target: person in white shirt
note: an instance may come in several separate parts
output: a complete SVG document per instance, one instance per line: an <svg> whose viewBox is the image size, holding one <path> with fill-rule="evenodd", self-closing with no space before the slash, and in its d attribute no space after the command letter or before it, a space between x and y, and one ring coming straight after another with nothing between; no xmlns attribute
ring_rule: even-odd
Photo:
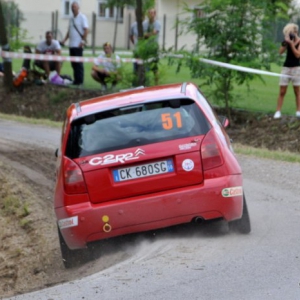
<svg viewBox="0 0 300 300"><path fill-rule="evenodd" d="M41 41L37 46L35 52L38 54L40 54L61 55L61 47L58 41L54 39L53 40L53 35L51 31L47 31L45 35L45 40ZM44 70L47 77L49 77L50 71L54 71L54 70L59 74L60 74L61 66L61 62L57 61L48 61L34 60L34 65Z"/></svg>
<svg viewBox="0 0 300 300"><path fill-rule="evenodd" d="M78 2L74 1L71 6L72 11L73 15L70 19L69 24L69 29L64 39L61 43L64 44L69 38L69 50L70 56L78 56L82 57L83 55L84 45L86 44L86 40L88 33L88 21L86 16L79 11L79 6ZM74 85L82 85L84 81L84 68L82 62L71 62L73 70L74 81L73 82Z"/></svg>
<svg viewBox="0 0 300 300"><path fill-rule="evenodd" d="M113 88L114 88L118 81L121 79L118 70L121 66L120 61L120 57L117 55L113 53L112 47L110 43L106 42L103 46L104 53L99 55L92 69L91 75L93 79L102 84L102 91L106 91L107 89L107 83L111 81L112 87Z"/></svg>

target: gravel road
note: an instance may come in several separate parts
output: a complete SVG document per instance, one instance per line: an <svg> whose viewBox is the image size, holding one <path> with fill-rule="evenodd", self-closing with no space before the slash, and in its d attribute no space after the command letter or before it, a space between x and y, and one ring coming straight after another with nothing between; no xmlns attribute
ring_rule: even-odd
<svg viewBox="0 0 300 300"><path fill-rule="evenodd" d="M84 272L82 266L66 272L60 265L56 271L64 273L72 281L40 290L4 299L40 300L45 299L148 299L225 299L300 299L300 244L299 239L300 217L300 165L240 155L238 157L243 170L245 192L252 224L252 231L250 235L240 235L229 233L227 225L222 222L202 225L188 225L157 231L150 235L146 233L122 238L118 238L103 242L101 256L95 260L86 264L84 270L89 269L93 272ZM9 161L15 161L21 155L15 155L16 159L3 150L12 141L25 143L38 152L40 147L48 147L52 152L57 146L60 130L0 120L0 158L8 157ZM38 169L32 169L44 176ZM22 166L22 161L18 161L18 165Z"/></svg>

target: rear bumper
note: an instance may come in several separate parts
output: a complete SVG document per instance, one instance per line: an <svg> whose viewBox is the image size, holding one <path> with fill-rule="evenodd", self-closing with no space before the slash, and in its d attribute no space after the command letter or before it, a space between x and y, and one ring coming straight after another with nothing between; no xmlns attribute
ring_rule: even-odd
<svg viewBox="0 0 300 300"><path fill-rule="evenodd" d="M196 217L201 217L207 220L221 217L228 221L240 218L242 214L243 202L242 175L233 175L224 177L206 180L204 185L191 186L179 189L114 201L97 204L93 204L89 202L64 207L56 208L55 211L62 235L70 249L83 248L89 242L126 234L156 229L189 222Z"/></svg>

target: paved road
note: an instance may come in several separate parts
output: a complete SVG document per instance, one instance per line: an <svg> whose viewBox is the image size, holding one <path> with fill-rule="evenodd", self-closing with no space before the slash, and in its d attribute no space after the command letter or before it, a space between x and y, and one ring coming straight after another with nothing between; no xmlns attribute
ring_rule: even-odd
<svg viewBox="0 0 300 300"><path fill-rule="evenodd" d="M118 240L118 243L111 244L111 253L118 251L127 252L129 258L89 277L9 299L38 300L45 299L99 299L103 300L122 299L156 299L231 299L235 300L248 299L300 299L300 244L299 240L300 218L300 165L242 156L238 156L244 172L244 184L252 225L252 233L248 235L228 234L226 224L206 224L198 227L186 226L159 232L154 240L141 235L132 242ZM36 126L22 125L22 133L19 124L0 120L0 135L6 134L6 138L27 140L28 143L50 145L55 145L59 137L59 130ZM98 260L109 259L111 254L107 250L105 255Z"/></svg>

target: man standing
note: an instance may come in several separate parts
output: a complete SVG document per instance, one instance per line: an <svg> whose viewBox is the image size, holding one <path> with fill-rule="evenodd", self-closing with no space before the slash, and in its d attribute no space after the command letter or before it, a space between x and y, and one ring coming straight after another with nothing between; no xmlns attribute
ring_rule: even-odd
<svg viewBox="0 0 300 300"><path fill-rule="evenodd" d="M159 57L158 59L159 51L159 33L161 29L161 27L160 23L156 18L156 10L153 8L148 10L148 20L145 20L143 23L144 39L148 39L148 49L150 58L154 58L154 59L150 64L150 69L153 71L154 75L155 84L157 85L158 83L158 65Z"/></svg>
<svg viewBox="0 0 300 300"><path fill-rule="evenodd" d="M120 75L118 71L121 65L120 64L120 57L117 55L113 53L111 44L107 42L103 46L104 54L98 55L98 59L92 68L92 72L91 75L93 79L102 84L102 91L106 91L107 89L107 82L111 82L112 86L112 90L114 88L117 83L120 79Z"/></svg>
<svg viewBox="0 0 300 300"><path fill-rule="evenodd" d="M40 54L61 55L61 47L58 41L54 39L51 31L47 31L45 35L46 39L38 44L35 51L38 54ZM57 61L47 61L35 60L34 65L44 70L48 79L51 70L52 71L56 71L59 76L60 74L61 66L61 62Z"/></svg>
<svg viewBox="0 0 300 300"><path fill-rule="evenodd" d="M88 32L88 22L86 16L79 11L79 6L78 2L74 1L71 7L73 15L70 19L69 24L69 29L62 43L63 45L69 38L69 52L70 56L78 56L82 57L83 53L84 45L86 44L86 40ZM73 85L82 85L84 80L84 68L82 62L72 62L73 74L74 78Z"/></svg>

